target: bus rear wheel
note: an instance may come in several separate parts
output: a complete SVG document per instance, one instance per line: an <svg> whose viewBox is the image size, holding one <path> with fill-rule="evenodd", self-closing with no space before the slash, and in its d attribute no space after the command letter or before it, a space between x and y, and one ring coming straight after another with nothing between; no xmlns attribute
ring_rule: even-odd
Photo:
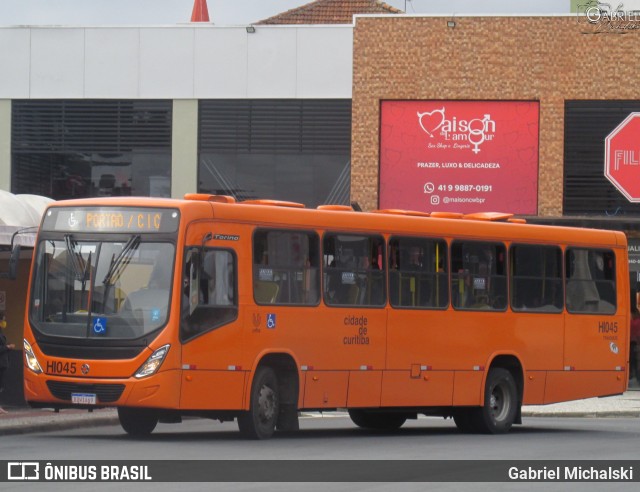
<svg viewBox="0 0 640 492"><path fill-rule="evenodd" d="M400 428L405 423L407 419L405 415L397 413L385 412L374 412L356 409L349 409L349 415L354 424L361 428L379 430L395 430Z"/></svg>
<svg viewBox="0 0 640 492"><path fill-rule="evenodd" d="M150 435L157 425L159 419L157 413L152 410L146 409L118 407L118 412L119 420L122 427L129 435L138 437Z"/></svg>
<svg viewBox="0 0 640 492"><path fill-rule="evenodd" d="M494 368L489 371L485 386L484 405L478 409L473 416L473 427L476 432L491 434L498 434L507 433L510 429L515 421L518 411L519 401L517 387L514 379L512 375L508 370L501 368Z"/></svg>
<svg viewBox="0 0 640 492"><path fill-rule="evenodd" d="M280 400L278 390L277 377L275 371L269 367L259 367L256 372L252 386L250 398L250 406L249 411L241 413L237 419L240 432L243 436L253 439L268 439L273 435L278 419L280 408Z"/></svg>

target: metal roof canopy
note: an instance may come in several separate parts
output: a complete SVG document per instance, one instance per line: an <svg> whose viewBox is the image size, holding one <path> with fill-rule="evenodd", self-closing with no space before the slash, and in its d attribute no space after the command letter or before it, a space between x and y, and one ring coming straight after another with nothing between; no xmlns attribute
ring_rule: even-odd
<svg viewBox="0 0 640 492"><path fill-rule="evenodd" d="M0 246L10 246L15 233L25 229L32 228L32 231L22 234L15 235L14 244L19 244L26 247L33 247L35 243L35 238L41 219L43 213L49 203L54 201L49 198L37 195L16 195L0 189Z"/></svg>

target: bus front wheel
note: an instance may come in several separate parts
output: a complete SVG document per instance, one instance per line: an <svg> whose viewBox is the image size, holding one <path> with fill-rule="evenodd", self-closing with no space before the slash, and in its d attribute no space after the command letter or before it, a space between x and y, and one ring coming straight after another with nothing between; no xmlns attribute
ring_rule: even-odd
<svg viewBox="0 0 640 492"><path fill-rule="evenodd" d="M278 419L280 408L280 403L276 373L269 367L259 367L256 372L252 386L250 398L250 406L249 411L243 412L237 418L240 433L246 437L253 439L268 439L273 435Z"/></svg>
<svg viewBox="0 0 640 492"><path fill-rule="evenodd" d="M159 419L157 413L152 410L135 408L127 408L119 407L118 412L119 420L122 427L129 435L138 437L150 435L157 425Z"/></svg>
<svg viewBox="0 0 640 492"><path fill-rule="evenodd" d="M485 391L484 405L478 409L473 419L474 427L477 432L491 434L500 434L508 432L512 426L517 416L519 403L517 387L514 379L512 375L508 370L501 368L494 368L489 371L486 382Z"/></svg>

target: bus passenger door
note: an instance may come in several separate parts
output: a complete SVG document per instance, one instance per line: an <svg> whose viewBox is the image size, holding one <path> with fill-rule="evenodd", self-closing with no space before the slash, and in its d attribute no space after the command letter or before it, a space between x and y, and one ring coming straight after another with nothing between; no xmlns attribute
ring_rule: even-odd
<svg viewBox="0 0 640 492"><path fill-rule="evenodd" d="M238 246L242 244L242 237L237 227L225 225L224 235L212 233L215 229L213 223L191 225L187 232L187 246L184 251L182 267L182 285L180 319L180 339L182 343L182 379L180 404L182 409L241 409L245 382L245 373L241 371L241 325L238 309L238 263L241 252Z"/></svg>
<svg viewBox="0 0 640 492"><path fill-rule="evenodd" d="M412 406L451 405L453 400L454 370L457 361L462 355L452 339L452 326L455 326L450 313L446 311L422 311L403 309L396 309L389 312L388 332L387 367L383 381L382 406Z"/></svg>
<svg viewBox="0 0 640 492"><path fill-rule="evenodd" d="M306 368L303 404L305 408L368 407L380 407L381 384L385 361L386 335L386 310L355 308L322 308L315 320L309 320L308 324L313 333L313 343L306 343L299 347L300 360Z"/></svg>
<svg viewBox="0 0 640 492"><path fill-rule="evenodd" d="M460 368L459 361L466 355L459 348L461 342L456 338L461 329L468 329L455 320L455 316L446 309L449 304L448 259L448 249L445 241L441 239L406 237L392 237L389 242L389 299L391 307L388 318L386 371L383 378L382 406L407 406L452 405L455 370ZM469 382L466 392L473 403L477 403L480 392L474 390ZM475 383L479 387L477 375L471 375Z"/></svg>

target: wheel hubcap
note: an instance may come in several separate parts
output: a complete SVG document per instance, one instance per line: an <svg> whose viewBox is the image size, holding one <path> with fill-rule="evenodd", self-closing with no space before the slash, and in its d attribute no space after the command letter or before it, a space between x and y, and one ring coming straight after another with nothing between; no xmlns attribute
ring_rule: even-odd
<svg viewBox="0 0 640 492"><path fill-rule="evenodd" d="M259 398L258 397L259 415L261 422L267 422L273 419L276 413L277 401L275 392L271 388L267 386L263 386L260 391Z"/></svg>
<svg viewBox="0 0 640 492"><path fill-rule="evenodd" d="M504 388L499 385L493 388L490 399L490 404L491 412L493 416L495 421L500 421L505 419L508 413L509 409L509 401L508 396L505 392Z"/></svg>

